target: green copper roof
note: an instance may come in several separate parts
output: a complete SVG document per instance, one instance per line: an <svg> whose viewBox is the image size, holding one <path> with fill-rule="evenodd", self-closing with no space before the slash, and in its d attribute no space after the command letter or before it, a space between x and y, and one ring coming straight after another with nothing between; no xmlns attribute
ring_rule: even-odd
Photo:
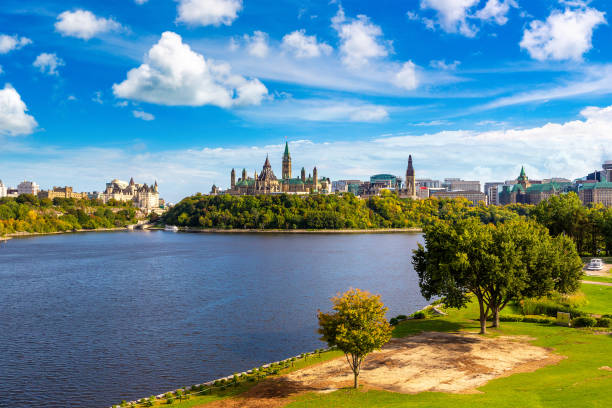
<svg viewBox="0 0 612 408"><path fill-rule="evenodd" d="M289 156L289 152L288 143L286 140L285 150L284 151L284 156Z"/></svg>
<svg viewBox="0 0 612 408"><path fill-rule="evenodd" d="M520 184L515 184L512 188L511 192L525 191L524 187Z"/></svg>
<svg viewBox="0 0 612 408"><path fill-rule="evenodd" d="M599 182L595 183L585 183L582 187L582 189L588 190L595 189L612 189L612 182Z"/></svg>
<svg viewBox="0 0 612 408"><path fill-rule="evenodd" d="M290 179L286 179L282 180L283 183L287 183L291 185L300 185L304 184L301 179L297 178L294 178Z"/></svg>
<svg viewBox="0 0 612 408"><path fill-rule="evenodd" d="M247 187L252 185L254 184L254 180L252 179L249 179L245 180L241 180L239 181L235 184L237 188L238 187L247 186Z"/></svg>
<svg viewBox="0 0 612 408"><path fill-rule="evenodd" d="M528 188L527 189L527 193L535 193L553 191L559 191L572 183L564 183L550 182L552 183L536 184L532 185Z"/></svg>
<svg viewBox="0 0 612 408"><path fill-rule="evenodd" d="M524 177L526 176L524 168L524 166L522 166L520 174L520 177Z"/></svg>

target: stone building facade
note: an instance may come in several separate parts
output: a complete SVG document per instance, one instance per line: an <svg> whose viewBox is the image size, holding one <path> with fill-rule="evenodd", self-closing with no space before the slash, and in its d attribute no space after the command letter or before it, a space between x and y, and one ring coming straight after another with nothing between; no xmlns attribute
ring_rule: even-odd
<svg viewBox="0 0 612 408"><path fill-rule="evenodd" d="M135 183L132 177L129 183L115 179L106 184L106 188L104 192L99 194L96 198L100 199L105 203L113 199L119 201L128 202L132 202L134 206L139 208L147 212L150 212L155 209L159 208L159 195L157 182L151 186L144 184L139 184Z"/></svg>
<svg viewBox="0 0 612 408"><path fill-rule="evenodd" d="M499 201L501 205L513 204L518 203L535 205L549 198L569 191L571 187L571 183L553 181L546 183L532 184L526 174L523 167L515 185L504 185L502 190L499 194Z"/></svg>
<svg viewBox="0 0 612 408"><path fill-rule="evenodd" d="M72 187L66 186L64 187L55 187L51 190L45 190L38 193L38 198L46 198L50 199L59 198L88 199L88 193L84 192L80 193L74 192Z"/></svg>
<svg viewBox="0 0 612 408"><path fill-rule="evenodd" d="M606 182L590 183L586 183L580 188L579 192L579 196L581 200L584 205L595 204L601 204L607 207L612 207L612 184L611 180Z"/></svg>

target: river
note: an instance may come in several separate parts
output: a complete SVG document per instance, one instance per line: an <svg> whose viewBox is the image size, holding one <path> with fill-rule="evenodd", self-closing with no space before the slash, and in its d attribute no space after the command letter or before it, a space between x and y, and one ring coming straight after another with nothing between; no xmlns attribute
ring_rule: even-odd
<svg viewBox="0 0 612 408"><path fill-rule="evenodd" d="M83 233L13 239L0 244L0 407L107 407L124 399L130 400L217 378L324 346L318 339L316 311L330 309L329 297L353 287L380 294L389 309L388 317L410 313L428 304L419 294L417 277L410 262L413 250L422 237L418 234L397 233L377 234L203 234L150 231Z"/></svg>

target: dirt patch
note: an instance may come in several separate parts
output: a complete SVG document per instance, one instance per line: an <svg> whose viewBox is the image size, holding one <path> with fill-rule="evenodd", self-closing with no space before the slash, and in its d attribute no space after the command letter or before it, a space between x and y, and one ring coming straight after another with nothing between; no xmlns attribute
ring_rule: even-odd
<svg viewBox="0 0 612 408"><path fill-rule="evenodd" d="M553 355L546 349L526 343L522 339L505 336L500 338L488 338L475 335L464 335L429 332L415 336L392 340L380 351L372 354L366 358L360 377L363 384L376 388L403 393L416 393L426 391L434 391L458 393L476 392L476 388L495 378L516 373L533 371L543 366L556 363L561 360L562 356ZM289 374L285 378L316 388L323 386L337 388L351 385L352 375L344 359L337 359L316 367L311 367Z"/></svg>
<svg viewBox="0 0 612 408"><path fill-rule="evenodd" d="M532 339L525 336L502 336L493 338L470 334L454 334L434 332L426 332L415 336L391 340L383 349L368 356L364 362L360 377L360 383L366 389L380 389L402 393L417 393L425 391L434 391L456 393L476 393L478 388L493 379L523 372L531 372L547 365L558 363L564 356L551 354L549 350L526 343ZM261 382L236 399L218 401L205 407L224 408L239 408L280 407L290 402L290 397L305 392L328 392L339 388L352 386L353 377L346 361L343 357L302 369L278 378Z"/></svg>

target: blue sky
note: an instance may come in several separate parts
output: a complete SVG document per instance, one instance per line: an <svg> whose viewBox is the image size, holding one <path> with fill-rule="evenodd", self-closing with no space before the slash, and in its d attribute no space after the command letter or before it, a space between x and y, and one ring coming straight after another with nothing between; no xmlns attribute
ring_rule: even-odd
<svg viewBox="0 0 612 408"><path fill-rule="evenodd" d="M196 191L208 192L212 183L227 187L231 168L259 171L268 152L278 174L283 141L290 140L295 168L318 166L319 174L334 178L365 178L380 171L403 174L408 154L413 154L418 177L459 177L491 181L514 178L523 164L532 178L555 176L580 177L612 158L612 29L609 23L612 7L609 1L507 0L319 1L275 0L180 0L36 1L2 0L0 10L0 179L13 186L23 179L33 179L43 186L70 185L81 191L101 190L107 180L116 178L159 183L162 195L173 202Z"/></svg>

